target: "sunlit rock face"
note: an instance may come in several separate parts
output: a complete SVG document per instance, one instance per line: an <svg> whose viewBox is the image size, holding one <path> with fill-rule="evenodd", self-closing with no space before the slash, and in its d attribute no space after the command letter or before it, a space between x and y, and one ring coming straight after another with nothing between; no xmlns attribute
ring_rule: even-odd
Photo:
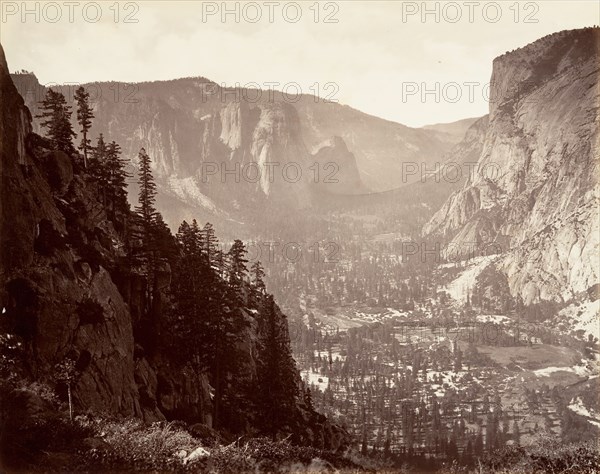
<svg viewBox="0 0 600 474"><path fill-rule="evenodd" d="M599 31L596 27L553 34L494 60L490 104L489 122L478 164L463 189L453 194L424 228L424 234L441 238L457 246L475 243L482 252L485 248L504 254L497 266L507 274L512 294L521 296L527 304L543 299L567 300L598 282L599 231L598 226L598 117Z"/></svg>

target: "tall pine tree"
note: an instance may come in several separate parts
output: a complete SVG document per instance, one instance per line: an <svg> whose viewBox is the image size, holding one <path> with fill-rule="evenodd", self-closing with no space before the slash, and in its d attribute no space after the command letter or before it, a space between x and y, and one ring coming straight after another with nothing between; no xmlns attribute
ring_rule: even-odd
<svg viewBox="0 0 600 474"><path fill-rule="evenodd" d="M212 224L207 222L202 230L203 238L203 248L202 252L209 266L217 271L221 270L220 260L221 260L220 252L218 244L218 240L215 234L214 228Z"/></svg>
<svg viewBox="0 0 600 474"><path fill-rule="evenodd" d="M72 140L75 135L70 122L71 112L71 107L67 105L64 95L49 88L44 99L40 104L41 113L35 116L43 119L41 126L47 129L47 135L54 149L60 150L70 155L74 155L76 151L73 145Z"/></svg>
<svg viewBox="0 0 600 474"><path fill-rule="evenodd" d="M100 133L97 140L96 146L92 148L89 167L89 173L102 191L104 203L106 200L106 187L108 186L109 178L107 164L107 147L102 133Z"/></svg>
<svg viewBox="0 0 600 474"><path fill-rule="evenodd" d="M256 260L251 266L251 270L250 270L252 277L252 282L255 289L260 293L264 293L266 289L264 281L265 272L260 261Z"/></svg>
<svg viewBox="0 0 600 474"><path fill-rule="evenodd" d="M291 353L289 338L285 316L278 312L272 295L267 295L265 305L259 324L262 337L259 354L258 381L257 405L263 421L263 430L274 438L279 430L285 425L290 424L295 414L295 399L299 392L297 381L295 377L295 363Z"/></svg>
<svg viewBox="0 0 600 474"><path fill-rule="evenodd" d="M156 194L156 186L151 169L151 160L144 148L141 148L138 157L139 162L138 173L138 183L139 189L138 204L135 208L136 229L134 233L135 241L133 247L133 253L138 263L145 273L147 280L146 301L148 305L147 312L151 308L153 296L157 289L156 271L158 264L158 257L156 243L157 211L155 206Z"/></svg>
<svg viewBox="0 0 600 474"><path fill-rule="evenodd" d="M94 116L92 109L89 103L89 93L81 86L75 90L74 98L77 104L77 121L81 127L82 139L78 149L83 150L84 162L84 167L87 168L88 152L91 142L87 137L87 134L92 124L91 120Z"/></svg>
<svg viewBox="0 0 600 474"><path fill-rule="evenodd" d="M106 147L106 171L110 205L113 219L116 211L124 213L128 210L127 195L127 178L132 176L126 171L126 161L121 158L121 148L114 140Z"/></svg>
<svg viewBox="0 0 600 474"><path fill-rule="evenodd" d="M241 240L236 239L228 253L229 271L229 287L231 291L232 298L239 303L244 303L244 284L247 273L247 262L246 256L247 252L243 243Z"/></svg>
<svg viewBox="0 0 600 474"><path fill-rule="evenodd" d="M139 189L138 200L138 204L135 208L138 224L140 227L140 245L143 253L149 254L153 249L153 231L156 220L157 212L155 205L156 197L156 186L151 169L151 160L144 148L141 148L138 157L139 162L138 175L138 183Z"/></svg>
<svg viewBox="0 0 600 474"><path fill-rule="evenodd" d="M256 309L259 309L264 298L266 294L266 287L264 281L265 272L264 271L260 261L256 260L251 266L250 273L252 280L251 292L250 297L250 305Z"/></svg>

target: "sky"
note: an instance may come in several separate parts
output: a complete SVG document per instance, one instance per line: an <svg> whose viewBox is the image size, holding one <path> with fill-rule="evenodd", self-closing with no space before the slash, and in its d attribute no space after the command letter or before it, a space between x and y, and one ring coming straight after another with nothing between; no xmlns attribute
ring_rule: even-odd
<svg viewBox="0 0 600 474"><path fill-rule="evenodd" d="M23 69L34 72L42 84L79 83L108 80L134 82L202 76L224 85L283 90L289 93L302 92L337 101L373 115L415 127L484 115L488 109L489 83L494 58L553 32L600 24L600 1L505 1L423 2L401 1L259 1L255 2L147 1L86 1L26 2L1 0L0 37L11 71Z"/></svg>

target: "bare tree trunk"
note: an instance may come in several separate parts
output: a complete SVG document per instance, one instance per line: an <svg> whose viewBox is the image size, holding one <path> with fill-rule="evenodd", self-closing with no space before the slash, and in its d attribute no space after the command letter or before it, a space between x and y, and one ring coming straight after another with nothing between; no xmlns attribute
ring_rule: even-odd
<svg viewBox="0 0 600 474"><path fill-rule="evenodd" d="M83 134L83 138L84 142L83 146L84 158L84 169L87 169L87 161L88 157L87 150L87 133L84 129Z"/></svg>
<svg viewBox="0 0 600 474"><path fill-rule="evenodd" d="M219 356L217 352L216 370L215 393L214 401L215 399L214 408L214 415L213 426L219 426L220 406L222 393L221 395L221 374L220 363L219 359L220 355Z"/></svg>
<svg viewBox="0 0 600 474"><path fill-rule="evenodd" d="M67 386L68 390L68 394L69 412L70 419L72 422L73 418L72 398L71 386L70 382Z"/></svg>

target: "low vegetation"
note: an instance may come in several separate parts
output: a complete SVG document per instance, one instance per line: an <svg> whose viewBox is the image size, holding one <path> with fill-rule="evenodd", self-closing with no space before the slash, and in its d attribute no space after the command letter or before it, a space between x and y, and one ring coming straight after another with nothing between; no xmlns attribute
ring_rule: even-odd
<svg viewBox="0 0 600 474"><path fill-rule="evenodd" d="M600 455L597 441L592 441L569 444L565 444L554 438L546 437L534 445L523 447L507 447L489 455L479 461L476 468L467 468L454 465L444 470L445 474L469 473L492 474L540 474L545 473L560 474L592 474L600 472Z"/></svg>
<svg viewBox="0 0 600 474"><path fill-rule="evenodd" d="M27 383L22 380L12 384L2 383L0 398L2 409L0 468L4 472L214 472L222 473L239 472L331 472L338 470L353 472L366 470L376 464L357 455L352 456L309 447L293 445L288 439L278 440L260 438L224 440L218 433L206 428L198 437L198 428L179 421L146 423L138 419L120 419L88 414L79 415L70 421L68 406L60 401L50 386L37 382Z"/></svg>

